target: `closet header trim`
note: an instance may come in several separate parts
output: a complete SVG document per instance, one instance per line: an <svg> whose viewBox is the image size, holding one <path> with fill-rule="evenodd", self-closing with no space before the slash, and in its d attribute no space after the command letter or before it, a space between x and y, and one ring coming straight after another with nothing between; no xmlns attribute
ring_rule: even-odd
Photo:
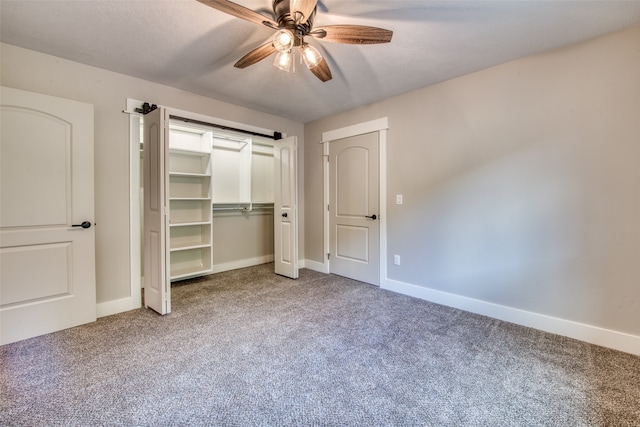
<svg viewBox="0 0 640 427"><path fill-rule="evenodd" d="M208 126L220 129L243 133L246 134L277 140L282 139L282 132L276 132L272 135L264 134L257 132L250 131L236 128L228 126L211 123L193 119L183 117L174 115L170 115L170 119L177 120L182 122Z"/></svg>

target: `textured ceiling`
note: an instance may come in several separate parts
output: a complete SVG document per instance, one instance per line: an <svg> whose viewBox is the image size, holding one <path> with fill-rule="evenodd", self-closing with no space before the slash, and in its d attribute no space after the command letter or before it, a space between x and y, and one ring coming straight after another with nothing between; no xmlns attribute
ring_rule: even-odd
<svg viewBox="0 0 640 427"><path fill-rule="evenodd" d="M582 41L640 23L640 1L531 1L321 0L314 26L349 23L376 26L395 31L391 44L358 46L311 41L327 59L333 74L332 81L322 83L301 65L293 75L272 67L272 57L243 70L232 67L236 60L269 38L273 30L232 17L192 0L106 0L80 1L58 0L0 0L0 41L33 50L171 86L250 108L306 122L518 58ZM239 4L268 15L272 0L236 0Z"/></svg>

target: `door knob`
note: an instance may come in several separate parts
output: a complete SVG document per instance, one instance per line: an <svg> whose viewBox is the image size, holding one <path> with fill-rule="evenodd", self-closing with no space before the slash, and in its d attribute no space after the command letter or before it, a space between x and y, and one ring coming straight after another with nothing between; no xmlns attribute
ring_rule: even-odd
<svg viewBox="0 0 640 427"><path fill-rule="evenodd" d="M288 215L286 212L282 214L282 217L287 218L288 216Z"/></svg>
<svg viewBox="0 0 640 427"><path fill-rule="evenodd" d="M80 224L72 224L72 227L82 227L83 229L87 229L91 227L91 222L87 221L84 221Z"/></svg>
<svg viewBox="0 0 640 427"><path fill-rule="evenodd" d="M369 219L376 220L377 218L377 217L375 214L370 216L364 216Z"/></svg>

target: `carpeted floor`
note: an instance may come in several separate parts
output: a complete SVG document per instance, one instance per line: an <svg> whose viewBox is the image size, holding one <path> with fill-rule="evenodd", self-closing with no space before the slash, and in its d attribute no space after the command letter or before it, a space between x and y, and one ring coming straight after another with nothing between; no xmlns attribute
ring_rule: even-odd
<svg viewBox="0 0 640 427"><path fill-rule="evenodd" d="M301 279L294 281L272 274L272 263L188 281L173 287L173 313L162 318L145 308L100 319L95 323L0 347L0 426L184 426L201 425L224 426L358 426L640 426L640 357L618 352L392 293L348 279L301 269Z"/></svg>

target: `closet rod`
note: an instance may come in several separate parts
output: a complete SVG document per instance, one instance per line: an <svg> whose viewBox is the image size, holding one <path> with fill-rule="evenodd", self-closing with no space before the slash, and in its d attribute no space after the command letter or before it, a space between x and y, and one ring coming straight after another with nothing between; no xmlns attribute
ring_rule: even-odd
<svg viewBox="0 0 640 427"><path fill-rule="evenodd" d="M213 127L220 129L243 133L246 134L268 138L275 140L282 139L282 132L274 132L273 135L269 135L237 128L206 122L174 115L170 115L170 119L178 120L183 122Z"/></svg>
<svg viewBox="0 0 640 427"><path fill-rule="evenodd" d="M212 210L215 211L244 211L249 209L245 207L244 207L213 207Z"/></svg>
<svg viewBox="0 0 640 427"><path fill-rule="evenodd" d="M212 207L213 212L214 211L243 211L260 210L262 209L267 210L271 210L275 208L272 206L255 206L255 205L250 208L246 207Z"/></svg>

